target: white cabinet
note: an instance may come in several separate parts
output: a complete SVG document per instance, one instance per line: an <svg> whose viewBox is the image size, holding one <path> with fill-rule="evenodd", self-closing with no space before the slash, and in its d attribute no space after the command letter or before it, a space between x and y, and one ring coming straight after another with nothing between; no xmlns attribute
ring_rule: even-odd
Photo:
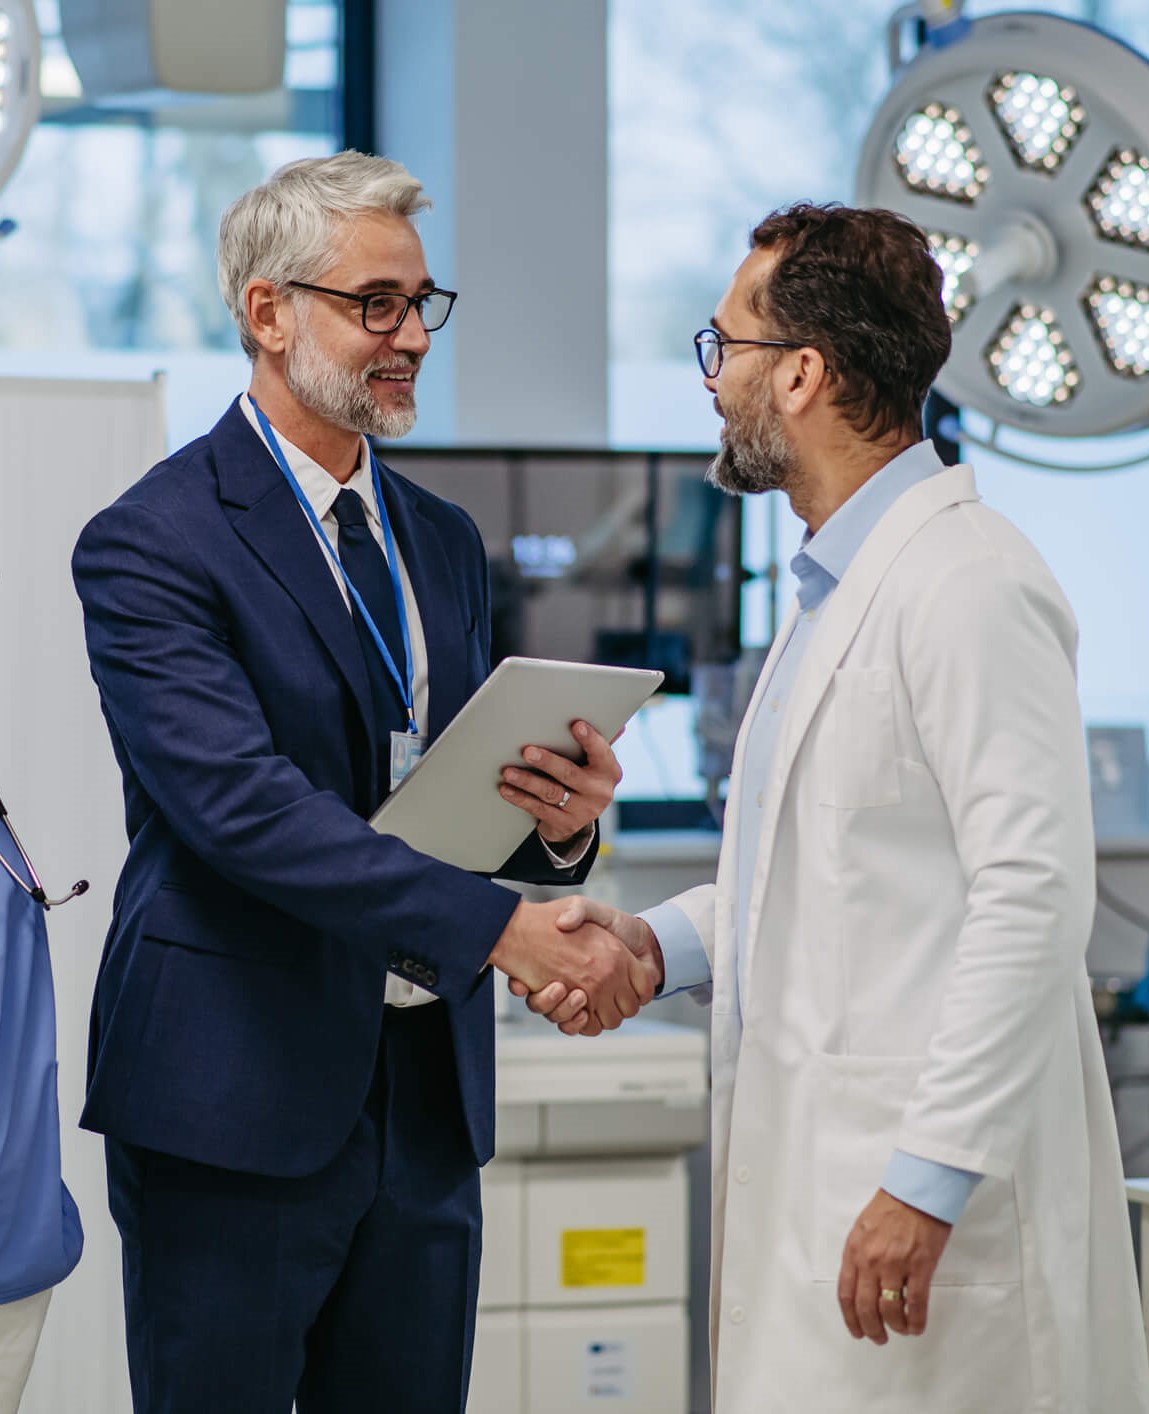
<svg viewBox="0 0 1149 1414"><path fill-rule="evenodd" d="M498 1120L497 1157L483 1174L484 1240L475 1359L467 1414L583 1414L600 1401L609 1414L685 1414L688 1396L688 1190L684 1152L705 1138L708 1101L705 1037L692 1029L639 1020L594 1041L571 1040L548 1027L508 1021L500 1024L497 1076Z"/></svg>

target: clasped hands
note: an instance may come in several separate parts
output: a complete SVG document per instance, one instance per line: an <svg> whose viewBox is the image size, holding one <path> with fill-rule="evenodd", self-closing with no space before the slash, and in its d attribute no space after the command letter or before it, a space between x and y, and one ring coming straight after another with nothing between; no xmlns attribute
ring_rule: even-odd
<svg viewBox="0 0 1149 1414"><path fill-rule="evenodd" d="M529 1009L552 1020L564 1034L594 1036L616 1027L650 1001L663 980L662 952L650 927L641 920L601 902L575 897L544 903L520 902L489 957L489 962L509 975L511 992L526 999Z"/></svg>

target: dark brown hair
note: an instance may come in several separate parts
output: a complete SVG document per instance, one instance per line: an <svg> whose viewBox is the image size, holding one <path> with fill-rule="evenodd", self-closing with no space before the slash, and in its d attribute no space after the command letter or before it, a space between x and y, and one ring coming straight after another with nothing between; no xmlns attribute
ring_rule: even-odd
<svg viewBox="0 0 1149 1414"><path fill-rule="evenodd" d="M826 361L836 385L833 402L857 433L874 441L898 431L921 435L921 414L926 395L950 351L951 328L941 300L942 276L920 228L889 210L800 203L770 214L752 232L750 247L777 250L777 264L751 295L752 308L767 323L770 336L799 342L817 349Z"/></svg>

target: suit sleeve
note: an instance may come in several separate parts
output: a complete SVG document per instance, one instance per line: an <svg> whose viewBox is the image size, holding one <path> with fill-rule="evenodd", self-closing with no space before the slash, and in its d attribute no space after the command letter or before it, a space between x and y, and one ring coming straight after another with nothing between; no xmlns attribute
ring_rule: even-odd
<svg viewBox="0 0 1149 1414"><path fill-rule="evenodd" d="M906 1111L897 1145L907 1153L977 1173L1008 1177L1027 1131L1030 1103L1072 1003L1072 982L1082 965L1094 908L1094 851L1088 778L1075 681L1076 628L1070 611L1048 572L1036 561L996 554L948 573L914 615L904 646L906 676L917 732L945 802L967 888L965 911L926 1064Z"/></svg>
<svg viewBox="0 0 1149 1414"><path fill-rule="evenodd" d="M82 607L92 670L116 744L157 809L183 844L225 879L316 929L335 934L395 969L403 956L421 958L438 976L430 990L456 1000L469 995L492 947L520 899L514 892L418 853L393 838L377 835L336 793L316 789L292 761L276 751L260 702L230 639L226 610L208 571L171 521L130 499L107 509L84 530L72 561Z"/></svg>

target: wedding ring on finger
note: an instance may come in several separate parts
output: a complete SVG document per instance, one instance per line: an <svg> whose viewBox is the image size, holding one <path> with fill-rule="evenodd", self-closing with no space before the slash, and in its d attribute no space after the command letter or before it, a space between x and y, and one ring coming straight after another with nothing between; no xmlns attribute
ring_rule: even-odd
<svg viewBox="0 0 1149 1414"><path fill-rule="evenodd" d="M564 809L567 805L571 797L571 791L568 789L564 789L561 799L557 803L557 808Z"/></svg>
<svg viewBox="0 0 1149 1414"><path fill-rule="evenodd" d="M905 1299L905 1287L898 1289L882 1288L880 1292L880 1300L888 1302L896 1302L900 1304L904 1303Z"/></svg>

